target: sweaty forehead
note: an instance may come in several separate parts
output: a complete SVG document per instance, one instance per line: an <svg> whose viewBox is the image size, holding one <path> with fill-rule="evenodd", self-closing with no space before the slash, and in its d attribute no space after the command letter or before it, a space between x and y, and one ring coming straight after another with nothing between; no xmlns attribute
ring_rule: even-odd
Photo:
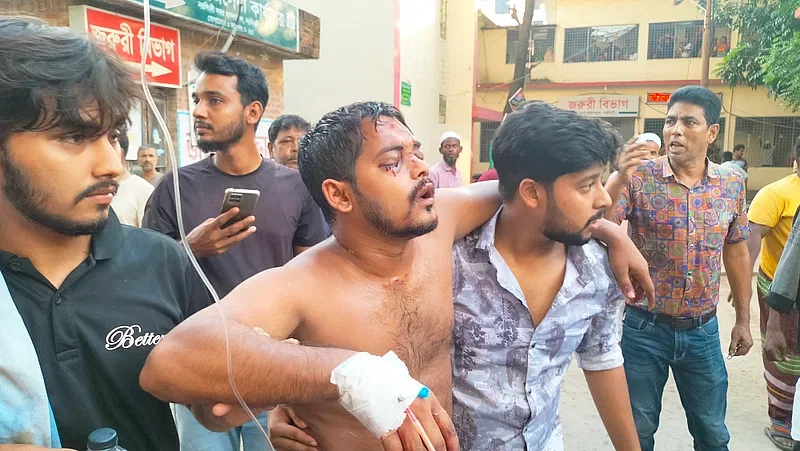
<svg viewBox="0 0 800 451"><path fill-rule="evenodd" d="M363 146L364 153L371 152L375 153L388 145L413 145L416 139L409 129L396 119L391 117L381 116L376 123L372 118L366 118L362 119L362 131L364 139Z"/></svg>

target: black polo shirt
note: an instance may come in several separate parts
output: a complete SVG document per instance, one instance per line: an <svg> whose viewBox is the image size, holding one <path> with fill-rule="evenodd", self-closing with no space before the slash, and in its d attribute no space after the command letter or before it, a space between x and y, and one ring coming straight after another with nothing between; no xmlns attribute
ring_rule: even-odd
<svg viewBox="0 0 800 451"><path fill-rule="evenodd" d="M0 267L36 350L63 447L86 450L88 434L96 428L111 427L118 432L120 446L132 451L178 451L179 444L169 405L144 392L139 385L139 376L149 352L165 334L190 315L211 303L210 296L191 266L185 253L174 240L152 231L121 225L112 210L108 226L92 237L91 253L84 262L74 269L58 290L28 260L0 250Z"/></svg>

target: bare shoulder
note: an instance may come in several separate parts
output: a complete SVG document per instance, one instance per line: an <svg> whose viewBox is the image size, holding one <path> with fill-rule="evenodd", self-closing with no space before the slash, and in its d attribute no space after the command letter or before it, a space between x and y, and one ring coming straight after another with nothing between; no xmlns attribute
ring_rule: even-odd
<svg viewBox="0 0 800 451"><path fill-rule="evenodd" d="M319 303L319 298L326 294L324 287L329 287L336 282L326 275L330 273L323 270L327 251L315 247L303 253L284 266L265 270L253 276L238 286L221 301L227 317L249 327L259 327L276 339L283 339L291 336Z"/></svg>
<svg viewBox="0 0 800 451"><path fill-rule="evenodd" d="M250 285L249 289L286 299L307 299L317 293L317 288L330 280L330 269L335 263L336 258L328 245L322 243L307 250L293 259L284 266L273 268L260 272L244 282L241 286Z"/></svg>

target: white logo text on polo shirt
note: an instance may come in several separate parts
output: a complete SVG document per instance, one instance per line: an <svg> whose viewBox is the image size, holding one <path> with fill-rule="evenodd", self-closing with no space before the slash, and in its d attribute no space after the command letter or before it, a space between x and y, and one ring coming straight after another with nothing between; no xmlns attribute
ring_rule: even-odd
<svg viewBox="0 0 800 451"><path fill-rule="evenodd" d="M132 347L145 347L154 346L159 343L164 336L164 334L159 335L152 332L142 334L142 328L138 325L121 325L110 331L106 337L106 343L105 348L110 351L116 350L120 348L124 349L128 349Z"/></svg>

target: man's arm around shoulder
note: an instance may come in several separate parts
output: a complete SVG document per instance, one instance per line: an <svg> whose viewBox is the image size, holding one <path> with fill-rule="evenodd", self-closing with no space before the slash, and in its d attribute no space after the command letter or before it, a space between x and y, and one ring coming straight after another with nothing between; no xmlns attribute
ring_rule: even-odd
<svg viewBox="0 0 800 451"><path fill-rule="evenodd" d="M436 199L435 206L439 219L439 227L446 231L453 241L459 240L490 219L495 214L502 204L497 181L475 183L458 188L449 188L437 189L435 193Z"/></svg>

